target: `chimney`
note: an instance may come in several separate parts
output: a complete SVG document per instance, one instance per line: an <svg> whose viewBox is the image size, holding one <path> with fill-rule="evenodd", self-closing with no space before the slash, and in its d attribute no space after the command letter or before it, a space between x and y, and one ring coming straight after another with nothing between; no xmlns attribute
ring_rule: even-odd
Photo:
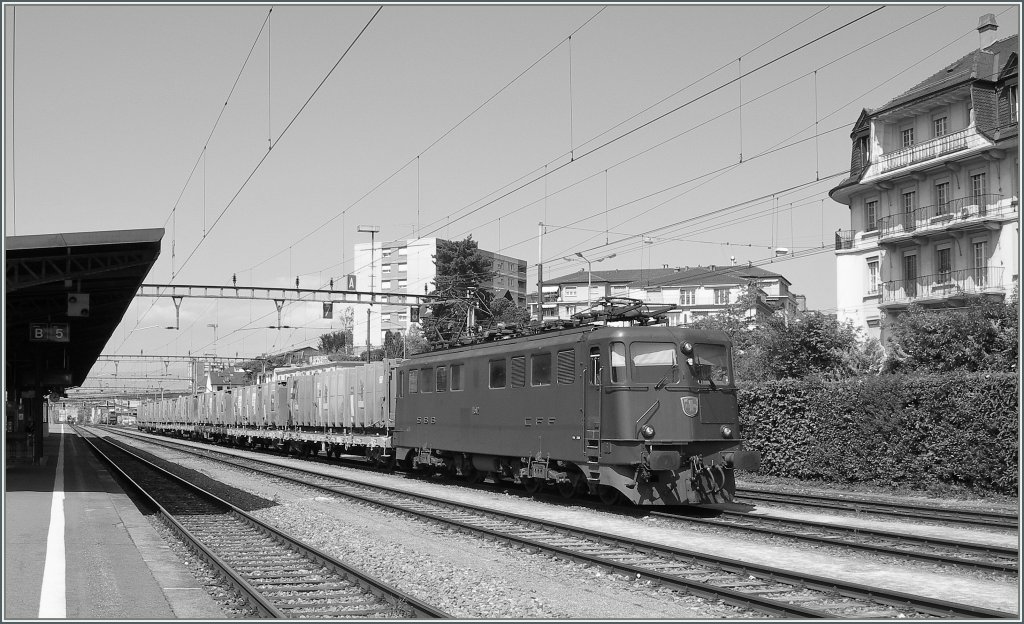
<svg viewBox="0 0 1024 624"><path fill-rule="evenodd" d="M978 28L980 45L980 49L985 49L992 45L996 40L998 26L994 14L989 13L982 16L979 20Z"/></svg>

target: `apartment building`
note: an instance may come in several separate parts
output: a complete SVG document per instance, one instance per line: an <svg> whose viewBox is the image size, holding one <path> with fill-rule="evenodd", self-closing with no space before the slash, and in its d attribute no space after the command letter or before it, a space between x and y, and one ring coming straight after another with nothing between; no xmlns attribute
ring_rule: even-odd
<svg viewBox="0 0 1024 624"><path fill-rule="evenodd" d="M886 326L912 303L932 307L958 307L969 294L1006 298L1019 281L1019 241L1018 36L997 40L996 18L989 13L978 20L979 48L945 67L878 109L865 109L853 126L850 176L829 192L833 200L850 206L851 228L836 232L838 318L865 328L869 336L886 339Z"/></svg>
<svg viewBox="0 0 1024 624"><path fill-rule="evenodd" d="M434 260L440 238L418 238L414 239L378 242L368 243L361 243L354 246L356 289L388 294L427 294L436 288L436 269ZM480 253L490 260L494 275L492 279L481 283L481 287L490 289L496 297L505 296L521 305L526 305L527 264L524 260L481 249ZM412 322L410 307L393 305L374 306L369 317L371 342L373 346L381 346L385 331L407 332ZM353 332L356 345L365 344L367 327L366 305L356 305Z"/></svg>
<svg viewBox="0 0 1024 624"><path fill-rule="evenodd" d="M684 326L703 316L720 314L735 307L751 285L757 295L744 314L752 321L774 314L792 316L805 308L805 298L790 291L791 283L783 276L755 266L720 266L692 267L663 267L659 269L600 270L589 273L585 270L543 282L543 301L538 305L535 297L531 304L533 318L552 319L567 319L587 309L603 297L623 297L642 300L647 304L675 306L667 314L669 324Z"/></svg>

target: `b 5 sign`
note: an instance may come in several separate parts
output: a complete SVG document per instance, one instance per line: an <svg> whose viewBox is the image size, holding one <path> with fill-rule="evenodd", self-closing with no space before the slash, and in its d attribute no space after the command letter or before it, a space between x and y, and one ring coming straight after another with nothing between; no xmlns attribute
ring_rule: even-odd
<svg viewBox="0 0 1024 624"><path fill-rule="evenodd" d="M69 325L66 323L30 323L30 335L29 340L35 342L69 342Z"/></svg>

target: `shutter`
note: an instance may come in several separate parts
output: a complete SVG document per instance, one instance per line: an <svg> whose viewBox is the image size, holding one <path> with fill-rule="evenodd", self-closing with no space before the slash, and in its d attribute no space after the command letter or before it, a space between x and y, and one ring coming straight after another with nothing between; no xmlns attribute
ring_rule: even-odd
<svg viewBox="0 0 1024 624"><path fill-rule="evenodd" d="M575 377L575 354L574 350L566 350L557 352L557 384L573 384Z"/></svg>
<svg viewBox="0 0 1024 624"><path fill-rule="evenodd" d="M511 357L511 387L525 387L525 356Z"/></svg>

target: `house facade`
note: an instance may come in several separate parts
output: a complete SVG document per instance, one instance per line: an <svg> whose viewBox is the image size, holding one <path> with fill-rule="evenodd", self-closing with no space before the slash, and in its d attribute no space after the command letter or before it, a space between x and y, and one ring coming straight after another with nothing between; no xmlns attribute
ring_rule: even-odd
<svg viewBox="0 0 1024 624"><path fill-rule="evenodd" d="M531 301L531 311L534 317L542 320L567 319L590 308L602 297L622 297L641 300L651 305L674 305L666 314L670 325L685 326L702 317L719 314L734 309L751 288L756 296L747 300L748 307L742 313L752 321L775 314L791 317L805 308L805 298L792 292L790 281L781 275L754 266L707 266L666 268L659 269L595 271L590 274L585 270L543 282L543 302Z"/></svg>
<svg viewBox="0 0 1024 624"><path fill-rule="evenodd" d="M979 20L979 49L957 60L877 110L864 110L852 129L851 175L830 192L830 197L850 208L851 227L836 233L838 317L865 328L868 334L885 341L888 324L911 304L933 307L958 307L969 294L1007 298L1019 281L1019 243L1018 36L996 40L997 24L991 13Z"/></svg>

